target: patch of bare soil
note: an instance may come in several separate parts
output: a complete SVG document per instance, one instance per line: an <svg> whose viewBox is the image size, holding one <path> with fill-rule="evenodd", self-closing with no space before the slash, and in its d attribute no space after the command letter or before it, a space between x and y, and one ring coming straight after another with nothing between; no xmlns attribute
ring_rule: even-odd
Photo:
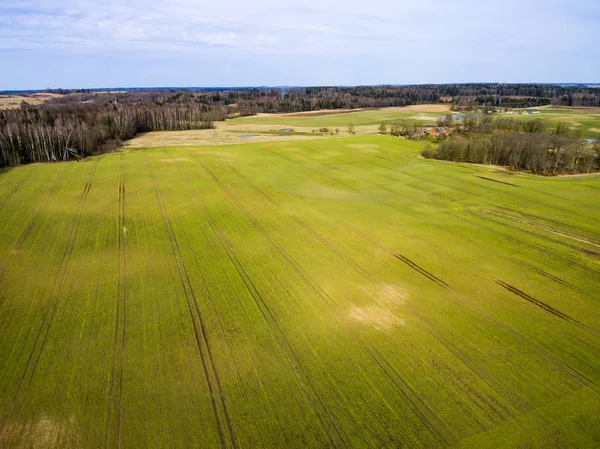
<svg viewBox="0 0 600 449"><path fill-rule="evenodd" d="M361 289L365 291L368 295L374 298L381 303L381 300L396 305L400 305L404 304L407 298L407 292L397 285L389 283L382 283L380 284L372 284L362 285Z"/></svg>
<svg viewBox="0 0 600 449"><path fill-rule="evenodd" d="M444 104L423 104L421 105L412 105L398 108L398 110L407 111L431 113L432 112L443 112L450 111L450 105Z"/></svg>
<svg viewBox="0 0 600 449"><path fill-rule="evenodd" d="M368 110L378 110L378 108L359 108L355 109L343 109L327 110L309 111L293 113L281 114L268 114L271 115L276 115L284 117L315 117L322 116L343 114L347 113L358 112Z"/></svg>
<svg viewBox="0 0 600 449"><path fill-rule="evenodd" d="M174 162L187 162L191 160L189 158L181 157L180 158L162 159L161 158L161 162L173 163Z"/></svg>
<svg viewBox="0 0 600 449"><path fill-rule="evenodd" d="M5 447L13 435L18 434L21 436L26 436L26 440L33 444L31 447L40 448L69 447L68 441L58 441L61 440L70 440L75 441L76 426L74 417L65 422L60 422L47 415L43 415L37 421L29 423L17 423L6 425L0 432L0 447ZM61 435L66 436L61 439ZM67 443L63 445L60 443Z"/></svg>
<svg viewBox="0 0 600 449"><path fill-rule="evenodd" d="M239 134L227 131L227 125L217 124L217 129L205 130L161 131L151 132L140 135L126 142L124 147L131 149L182 146L213 146L283 141L321 139L326 137L317 135L313 136L283 135L257 135L251 138L240 138ZM259 132L260 125L251 127L253 132Z"/></svg>
<svg viewBox="0 0 600 449"><path fill-rule="evenodd" d="M389 309L374 305L361 307L355 305L350 308L348 312L348 315L352 322L365 325L371 325L378 330L386 330L399 325L404 325L404 321L395 316Z"/></svg>

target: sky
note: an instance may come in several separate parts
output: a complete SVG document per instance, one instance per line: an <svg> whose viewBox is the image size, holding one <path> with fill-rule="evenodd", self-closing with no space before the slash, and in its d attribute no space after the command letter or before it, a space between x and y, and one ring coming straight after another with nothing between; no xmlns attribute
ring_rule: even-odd
<svg viewBox="0 0 600 449"><path fill-rule="evenodd" d="M202 0L0 0L0 90L67 88L211 86L356 85L472 82L600 82L600 1L596 0L298 0Z"/></svg>

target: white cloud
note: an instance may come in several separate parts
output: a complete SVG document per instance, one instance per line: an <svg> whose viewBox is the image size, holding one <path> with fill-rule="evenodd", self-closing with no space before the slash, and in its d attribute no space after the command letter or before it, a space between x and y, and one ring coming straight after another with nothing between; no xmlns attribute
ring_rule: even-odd
<svg viewBox="0 0 600 449"><path fill-rule="evenodd" d="M507 72L534 74L548 66L557 67L558 60L575 72L580 55L585 54L588 73L593 73L591 62L599 59L598 47L594 41L600 27L600 7L596 0L579 0L574 7L564 0L513 0L493 1L467 0L345 0L251 0L221 0L217 2L194 0L0 0L0 51L16 55L13 64L25 71L34 55L39 60L57 58L105 58L109 56L121 61L180 59L182 68L203 64L203 73L208 73L207 62L212 61L211 70L216 74L221 66L226 76L244 66L243 76L280 70L298 77L303 73L316 77L325 69L353 75L347 82L424 82L432 79L432 69L440 77L451 68L462 77L467 68L474 74L461 80L499 79L498 74ZM335 80L334 74L329 74L323 80ZM300 72L295 64L302 60ZM11 76L5 70L1 77Z"/></svg>

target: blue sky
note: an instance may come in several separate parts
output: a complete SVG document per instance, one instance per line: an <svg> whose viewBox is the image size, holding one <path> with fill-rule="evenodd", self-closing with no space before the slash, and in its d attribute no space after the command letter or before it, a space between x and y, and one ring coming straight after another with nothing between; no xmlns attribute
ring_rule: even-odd
<svg viewBox="0 0 600 449"><path fill-rule="evenodd" d="M324 85L401 84L482 81L517 82L600 82L600 2L596 0L402 0L388 1L322 0L252 1L230 0L0 0L0 90L21 89L155 86Z"/></svg>

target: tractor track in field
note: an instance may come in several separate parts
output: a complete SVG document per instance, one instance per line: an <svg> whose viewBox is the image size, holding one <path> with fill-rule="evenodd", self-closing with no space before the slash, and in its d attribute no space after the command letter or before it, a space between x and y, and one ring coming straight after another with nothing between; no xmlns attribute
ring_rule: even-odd
<svg viewBox="0 0 600 449"><path fill-rule="evenodd" d="M358 272L364 276L368 276L368 273L358 265L343 255L339 249L334 246L331 242L321 235L319 234L304 222L291 214L283 207L263 190L256 186L244 175L232 166L228 167L239 177L243 180L257 193L263 198L276 207L299 226L304 229L336 255L339 257Z"/></svg>
<svg viewBox="0 0 600 449"><path fill-rule="evenodd" d="M560 311L541 301L536 299L515 287L501 280L496 279L496 283L512 293L520 297L551 314L570 323L577 325L581 325L582 323L566 314Z"/></svg>
<svg viewBox="0 0 600 449"><path fill-rule="evenodd" d="M544 231L552 233L581 242L582 243L594 246L600 246L596 243L590 241L586 239L580 238L544 227L533 224L524 220L520 220L516 218L487 209L480 210L487 216L475 213L477 215L484 219L516 229L538 238L578 251L585 255L596 258L600 258L600 253L596 251L591 250L566 242L545 236L539 233L518 227L518 226L500 221L489 217L490 215L501 218L505 220L512 221Z"/></svg>
<svg viewBox="0 0 600 449"><path fill-rule="evenodd" d="M0 212L22 188L26 183L32 175L32 170L30 170L18 183L11 191L0 203Z"/></svg>
<svg viewBox="0 0 600 449"><path fill-rule="evenodd" d="M445 188L454 190L463 194L479 198L479 195L457 187L436 182L428 178L424 178L416 175L403 172L385 165L376 165L402 175L415 178L427 184L435 184ZM522 199L510 191L504 190L500 190L464 179L459 180L450 175L435 173L436 176L465 184L472 185L479 188L483 188L491 192L508 195L517 199ZM549 207L579 218L578 214L567 209L556 207L556 204L549 204L543 201L537 200L527 200L531 203L540 205L545 207ZM570 199L550 193L536 190L532 188L514 184L516 187L545 195L566 201ZM397 161L377 155L373 155L373 157L389 162L397 165ZM456 201L456 198L451 198L445 197L450 201ZM594 206L584 203L580 203L592 208Z"/></svg>
<svg viewBox="0 0 600 449"><path fill-rule="evenodd" d="M584 324L568 315L556 309L548 304L533 297L519 289L501 280L496 279L495 282L507 290L538 307L551 314L576 326L592 333L596 338L600 338L600 332L593 328Z"/></svg>
<svg viewBox="0 0 600 449"><path fill-rule="evenodd" d="M520 187L518 185L504 181L499 180L483 176L477 175L474 176L480 179L489 181L506 185L516 187Z"/></svg>
<svg viewBox="0 0 600 449"><path fill-rule="evenodd" d="M377 348L357 334L352 332L353 337L359 342L390 381L395 385L403 400L431 434L441 442L447 445L458 440L424 402L419 397L409 385L389 363ZM307 283L332 311L339 321L343 315L336 303L310 275L270 234L264 227L237 199L218 178L202 162L197 161L203 166L234 202L247 216L279 252L301 278Z"/></svg>
<svg viewBox="0 0 600 449"><path fill-rule="evenodd" d="M571 264L571 263L583 270L595 274L600 274L599 272L587 266L558 255L545 249L533 244L525 242L523 240L497 232L479 223L474 223L449 212L436 207L436 209L443 213L451 216L463 222L495 234L501 235L505 238L509 240L532 248L551 258L557 258ZM387 202L371 196L351 185L337 179L328 177L323 171L316 170L282 155L271 151L261 146L261 148L271 154L279 157L296 166L299 164L306 170L324 177L351 189L356 192L374 201L387 207L390 207L401 212L405 212L392 203ZM394 170L386 166L379 165L379 167L387 169L407 176L416 178L422 181L431 182L420 177ZM443 187L450 188L466 194L475 196L474 194L454 187L449 187L443 184L435 183ZM374 157L390 162L395 162L381 156L374 155ZM477 216L467 208L473 204L469 204L465 206L465 210L472 215ZM344 172L335 167L320 163L320 165L324 165L337 171ZM390 191L391 189L372 182L371 183L383 188L385 190ZM474 241L463 235L462 238L472 241ZM396 191L391 192L398 195ZM389 178L397 181L397 179ZM495 189L490 189L495 192ZM560 211L569 212L563 210ZM409 186L415 188L414 186Z"/></svg>
<svg viewBox="0 0 600 449"><path fill-rule="evenodd" d="M481 212L507 220L538 229L557 235L568 238L575 241L600 248L600 244L597 242L577 234L570 233L537 223L529 220L516 217L512 215L496 211L492 209L481 209ZM600 256L597 252L591 251L592 255ZM559 241L547 238L553 242L558 243ZM579 248L575 246L567 244L570 247Z"/></svg>
<svg viewBox="0 0 600 449"><path fill-rule="evenodd" d="M445 289L452 290L452 288L445 282L426 270L416 264L401 254L392 252L393 256L400 260L419 273ZM327 164L321 163L319 164L348 175L354 178L360 179L362 181L367 182L396 195L406 198L410 198L386 187L364 179L344 172L333 166ZM355 187L340 181L339 183L344 185L375 201L398 210L401 211L395 204L382 201L376 198L373 198ZM320 173L318 170L314 172Z"/></svg>
<svg viewBox="0 0 600 449"><path fill-rule="evenodd" d="M59 267L50 296L47 302L46 309L32 349L27 360L25 368L21 375L15 392L12 398L10 407L2 419L2 427L4 428L8 419L16 407L19 407L15 419L18 421L29 395L37 370L38 365L44 351L59 303L79 230L83 208L92 185L93 178L95 174L98 164L103 157L101 156L96 161L91 171L79 200L75 219L72 225L68 243L63 253ZM17 406L17 402L22 389L25 382L26 386L20 406ZM6 441L7 446L9 445L17 426L13 426L13 430L9 434ZM27 372L31 369L31 374L26 382Z"/></svg>
<svg viewBox="0 0 600 449"><path fill-rule="evenodd" d="M593 296L592 294L583 289L578 286L571 283L563 279L546 272L532 265L525 262L520 261L516 259L511 258L508 260L511 260L515 263L525 267L535 272L544 277L578 292L585 294L589 296Z"/></svg>
<svg viewBox="0 0 600 449"><path fill-rule="evenodd" d="M202 265L197 256L195 251L192 251L197 267L201 270L200 273L206 292L218 321L223 336L227 334L211 293L202 270ZM206 214L205 206L200 198L196 193L190 182L189 176L183 171L177 162L170 158L180 173L185 179L187 188L195 202L200 203L200 209ZM244 399L248 405L250 402L238 366L233 357L233 351L229 339L225 338L226 343L229 350L239 383L242 388ZM253 422L261 443L261 447L264 447L264 442L253 408L250 408ZM214 250L215 246L208 238L200 221L197 216L194 216L199 227L206 241ZM185 229L182 225L183 232L189 247L192 248L191 242ZM256 365L252 359L253 367L256 369ZM244 317L248 320L245 310ZM227 273L223 270L223 271L227 278ZM239 299L236 293L236 299ZM208 221L205 215L205 219Z"/></svg>
<svg viewBox="0 0 600 449"><path fill-rule="evenodd" d="M208 338L207 332L187 268L179 244L166 208L166 204L159 188L155 172L145 150L144 151L146 162L152 177L162 217L181 281L194 331L197 347L209 389L214 412L222 447L225 449L231 446L236 449L238 445L230 418L221 384ZM229 436L229 442L222 427L216 397L218 396L223 412ZM211 372L215 379L215 386L211 378ZM206 354L203 347L206 346Z"/></svg>
<svg viewBox="0 0 600 449"><path fill-rule="evenodd" d="M443 212L480 229L483 229L495 235L501 236L505 239L527 247L532 248L552 259L553 258L561 260L570 265L576 266L583 270L596 275L600 275L600 271L578 262L569 257L565 257L547 249L542 247L539 245L527 242L519 238L500 232L480 223L475 223L448 212ZM474 206L474 204L465 204L463 210L469 215L479 218L484 218L470 209ZM490 218L487 218L487 220L501 225L515 228L520 230L522 229ZM534 233L538 238L545 238ZM525 232L529 231L523 230Z"/></svg>
<svg viewBox="0 0 600 449"><path fill-rule="evenodd" d="M595 382L577 371L554 356L514 328L478 304L461 294L453 290L451 294L470 306L489 322L494 324L503 329L517 340L532 350L546 360L555 366L566 375L584 386L592 389L596 386ZM386 247L362 231L346 223L337 220L337 222L351 229L354 229L357 234L362 236L366 240L387 251L392 253L392 250ZM495 282L494 278L478 270L479 274ZM591 329L586 326L586 329Z"/></svg>
<svg viewBox="0 0 600 449"><path fill-rule="evenodd" d="M600 258L600 253L576 246L559 240L543 237L545 239L551 241L560 245L565 246L583 253L584 254L593 257ZM547 230L549 232L553 232L559 235L577 240L591 245L600 246L586 238L578 238L569 234L538 226L541 229ZM403 173L384 166L379 165L379 167L387 169L398 173L404 175L415 177L425 182L433 182L430 180L426 180L414 175ZM464 190L438 183L437 184L444 187L453 189L462 193L472 195L472 193ZM400 194L384 186L371 182L373 184L387 191L389 191L399 196ZM522 231L535 236L542 237L532 231L522 230ZM400 180L380 174L378 175L397 182ZM449 211L445 211L438 207L434 207L439 211L445 213ZM383 159L391 162L391 160L378 156L374 156ZM563 209L558 209L564 212L568 213L570 212ZM357 177L357 178L367 182L363 178ZM409 198L404 195L400 195L406 198ZM515 228L521 230L520 228L513 226ZM537 204L543 204L538 201ZM454 199L447 198L451 201ZM470 209L468 212L473 213ZM493 188L492 191L496 191ZM486 219L490 220L492 219L488 218ZM530 226L534 226L531 223ZM414 187L409 185L409 187Z"/></svg>
<svg viewBox="0 0 600 449"><path fill-rule="evenodd" d="M488 372L471 361L453 344L437 330L435 326L424 316L419 312L412 310L413 314L426 324L429 330L436 340L458 359L480 379L484 383L501 398L510 398L515 404L513 406L520 410L527 410L528 408L521 400L515 396L495 380ZM473 389L473 393L492 410L496 411L499 414L507 415L514 418L515 415L502 405L494 405ZM366 234L347 223L336 220L339 223L347 227L364 238L372 244L390 253L395 255L393 251L376 241ZM447 289L442 280L443 284L437 284L442 288Z"/></svg>
<svg viewBox="0 0 600 449"><path fill-rule="evenodd" d="M348 258L327 239L316 232L301 220L291 214L277 202L261 189L255 186L248 178L230 165L229 168L243 180L262 197L275 206L299 226L307 231L322 244L331 251L366 280L371 282L375 280L368 272ZM377 361L371 353L369 353L388 378L390 377L384 366ZM413 412L421 421L427 429L431 431L424 423L424 417L417 414ZM386 305L377 300L378 304L393 314ZM336 316L339 320L341 313L338 309ZM392 383L398 388L398 384L392 380ZM360 342L363 347L365 347L364 343ZM381 292L385 297L385 292ZM406 402L406 397L402 399ZM352 335L358 339L359 337ZM367 348L364 349L369 352Z"/></svg>
<svg viewBox="0 0 600 449"><path fill-rule="evenodd" d="M239 260L230 242L220 230L209 212L207 218L211 227L221 242L223 247L258 308L271 329L272 334L291 367L302 389L307 400L311 405L326 435L334 448L338 446L331 434L322 415L318 411L297 369L299 367L305 380L313 394L316 398L344 447L349 448L347 444L330 413L306 372L300 358L292 346L287 336L277 321L262 295ZM206 170L212 178L239 207L243 207L238 201L213 173L196 155L192 155L200 167ZM288 351L296 363L291 361Z"/></svg>
<svg viewBox="0 0 600 449"><path fill-rule="evenodd" d="M127 329L127 287L126 283L127 269L125 198L125 187L124 154L120 155L119 199L118 236L118 246L119 256L118 267L116 319L110 385L108 399L108 407L106 423L106 435L105 448L110 447L110 432L114 405L113 400L116 379L118 376L118 404L116 408L117 431L115 440L117 449L121 444L121 431L123 403L123 383L125 359L125 352ZM120 363L116 362L119 357ZM119 366L117 375L117 364Z"/></svg>
<svg viewBox="0 0 600 449"><path fill-rule="evenodd" d="M545 217L542 217L534 214L528 213L515 209L506 206L498 205L494 207L496 208L505 211L508 213L517 214L530 220L534 222L542 222L549 223L558 227L559 228L568 228L573 227L567 224L560 221ZM600 232L590 232L595 236L600 240ZM582 239L587 239L586 237L581 236ZM594 240L589 239L592 243ZM596 242L599 247L600 243ZM577 237L576 235L573 236Z"/></svg>
<svg viewBox="0 0 600 449"><path fill-rule="evenodd" d="M487 311L474 304L466 298L456 292L452 293L465 301L487 316L492 320L503 327L516 338L541 355L543 358L556 366L568 376L572 378L581 384L590 387L596 384L585 376L556 358L521 333ZM472 222L436 207L438 211L451 216L469 224L491 232L494 234L500 234L504 237L518 243L535 249L552 258L559 258L571 264L574 264L584 270L595 274L599 274L597 271L582 264L578 263L557 255L537 246L498 232L480 224ZM316 170L294 160L267 149L268 148L260 147L269 153L280 157L296 166L300 166L309 171L318 174L348 187L362 194L366 197L392 208L400 210L396 205L382 201L377 198L373 198L352 186L334 178L327 177L322 171ZM335 167L318 162L321 165L348 175L348 173L342 171ZM369 181L365 181L377 186L382 187L379 184ZM391 162L393 161L377 156L375 156ZM418 179L423 179L413 175L409 175ZM489 188L493 191L497 190Z"/></svg>
<svg viewBox="0 0 600 449"><path fill-rule="evenodd" d="M403 262L411 268L432 281L441 287L448 290L453 290L448 284L429 272L418 265L409 259L402 255L398 253L394 254L394 258L395 257Z"/></svg>
<svg viewBox="0 0 600 449"><path fill-rule="evenodd" d="M6 270L5 265L2 259L0 257L0 288L5 278Z"/></svg>

